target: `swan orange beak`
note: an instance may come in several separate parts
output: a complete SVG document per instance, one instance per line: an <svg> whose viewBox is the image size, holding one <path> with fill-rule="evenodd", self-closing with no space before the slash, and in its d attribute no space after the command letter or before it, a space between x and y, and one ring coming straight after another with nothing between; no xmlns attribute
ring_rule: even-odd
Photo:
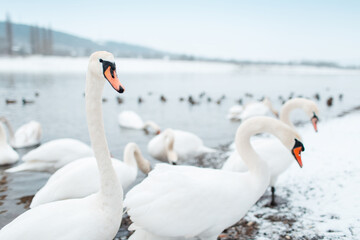
<svg viewBox="0 0 360 240"><path fill-rule="evenodd" d="M318 132L317 125L317 124L319 120L316 114L314 112L313 118L312 116L311 121L313 125L315 131Z"/></svg>
<svg viewBox="0 0 360 240"><path fill-rule="evenodd" d="M291 152L292 152L293 155L301 168L303 167L303 165L301 157L301 152L305 150L304 146L303 145L299 140L295 139L295 144Z"/></svg>
<svg viewBox="0 0 360 240"><path fill-rule="evenodd" d="M302 148L300 147L296 147L298 148L294 148L292 151L293 154L298 163L301 168L303 167L301 156L301 154Z"/></svg>
<svg viewBox="0 0 360 240"><path fill-rule="evenodd" d="M156 135L158 135L162 132L159 130L158 130L156 131Z"/></svg>
<svg viewBox="0 0 360 240"><path fill-rule="evenodd" d="M117 76L116 71L117 70L112 70L111 66L108 66L106 70L104 71L104 75L105 77L116 91L120 93L123 93L125 90L123 86L120 82Z"/></svg>

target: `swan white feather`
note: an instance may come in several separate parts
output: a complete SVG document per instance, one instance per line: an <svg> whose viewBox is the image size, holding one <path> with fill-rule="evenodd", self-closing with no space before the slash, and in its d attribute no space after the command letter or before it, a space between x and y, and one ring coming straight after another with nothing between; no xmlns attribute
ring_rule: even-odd
<svg viewBox="0 0 360 240"><path fill-rule="evenodd" d="M239 107L235 110L239 113L235 114L233 109L232 107L229 111L228 118L232 120L239 120L243 121L249 118L257 116L278 116L278 113L273 107L270 100L266 97L263 101L259 102L252 102L245 105L244 105L242 111Z"/></svg>
<svg viewBox="0 0 360 240"><path fill-rule="evenodd" d="M93 152L91 148L86 144L76 139L65 138L63 139L58 139L50 141L29 152L22 157L23 163L19 165L12 168L6 170L6 172L33 171L38 171L53 172L71 162L77 159L85 157L93 156Z"/></svg>
<svg viewBox="0 0 360 240"><path fill-rule="evenodd" d="M204 146L203 141L196 135L190 132L179 130L167 129L151 139L147 146L149 154L156 159L164 162L168 162L168 161L176 163L177 159L184 160L188 158L196 156L206 153L214 152L216 150ZM169 154L174 154L178 155L169 160Z"/></svg>
<svg viewBox="0 0 360 240"><path fill-rule="evenodd" d="M40 123L36 121L31 121L19 127L14 134L13 129L8 119L4 117L1 117L0 120L1 121L7 126L10 138L10 143L12 147L17 148L21 148L34 146L39 145L41 140L42 130Z"/></svg>
<svg viewBox="0 0 360 240"><path fill-rule="evenodd" d="M96 160L93 156L89 158L85 158L79 159L68 164L61 168L52 175L47 182L35 195L31 203L30 208L33 208L43 204L55 201L69 199L85 197L99 191L100 187L99 174L97 167ZM117 159L112 158L112 163L118 179L124 190L127 189L136 179L138 167L146 174L150 171L150 162L143 157L138 146L134 143L128 143L125 148L124 153L124 162Z"/></svg>
<svg viewBox="0 0 360 240"><path fill-rule="evenodd" d="M156 134L159 134L161 129L160 128L156 123L152 121L148 121L144 122L138 114L133 111L132 111L126 110L128 111L122 111L118 116L118 122L121 127L126 128L132 129L145 130L149 127L150 127L154 130Z"/></svg>
<svg viewBox="0 0 360 240"><path fill-rule="evenodd" d="M19 157L18 153L7 143L6 133L2 123L0 123L0 166L3 165L12 164L18 161Z"/></svg>

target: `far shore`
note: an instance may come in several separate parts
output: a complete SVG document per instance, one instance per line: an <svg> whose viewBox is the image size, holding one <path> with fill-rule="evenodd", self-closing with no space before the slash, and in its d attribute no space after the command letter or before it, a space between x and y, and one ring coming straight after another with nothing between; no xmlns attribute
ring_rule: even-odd
<svg viewBox="0 0 360 240"><path fill-rule="evenodd" d="M116 58L118 73L205 73L230 73L251 74L261 72L280 74L317 74L321 75L326 74L335 74L344 75L342 74L360 75L360 69L344 69L325 67L290 65L249 64L243 64L197 61L192 61L170 60L162 59ZM0 73L85 73L87 66L88 58L84 57L69 57L41 56L19 57L8 57L2 56L0 59Z"/></svg>

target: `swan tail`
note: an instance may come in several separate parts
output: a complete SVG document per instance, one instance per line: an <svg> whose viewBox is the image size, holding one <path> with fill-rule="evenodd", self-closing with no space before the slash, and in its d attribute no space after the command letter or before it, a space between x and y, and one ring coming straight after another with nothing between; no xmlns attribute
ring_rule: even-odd
<svg viewBox="0 0 360 240"><path fill-rule="evenodd" d="M23 171L29 170L29 169L26 163L22 163L24 164L21 164L17 166L10 168L6 170L5 171L5 172L10 173L18 172Z"/></svg>
<svg viewBox="0 0 360 240"><path fill-rule="evenodd" d="M142 229L138 229L130 236L129 240L167 240L170 238L166 238L154 235ZM129 229L130 231L130 228Z"/></svg>
<svg viewBox="0 0 360 240"><path fill-rule="evenodd" d="M217 152L215 149L204 146L201 146L199 150L200 153L212 153Z"/></svg>

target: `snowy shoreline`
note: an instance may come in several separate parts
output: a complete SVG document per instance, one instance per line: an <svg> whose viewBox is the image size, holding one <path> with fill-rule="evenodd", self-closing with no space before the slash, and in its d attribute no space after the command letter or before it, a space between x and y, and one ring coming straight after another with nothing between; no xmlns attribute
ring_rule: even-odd
<svg viewBox="0 0 360 240"><path fill-rule="evenodd" d="M117 64L119 73L233 73L235 72L245 74L259 73L288 74L317 74L321 75L325 74L360 75L360 70L353 70L324 67L304 66L272 65L238 65L230 63L207 62L195 61L179 61L155 59L133 59L117 58ZM88 58L82 57L77 58L71 57L57 57L51 56L47 57L39 56L32 56L30 57L0 57L0 73L82 73L86 71Z"/></svg>

